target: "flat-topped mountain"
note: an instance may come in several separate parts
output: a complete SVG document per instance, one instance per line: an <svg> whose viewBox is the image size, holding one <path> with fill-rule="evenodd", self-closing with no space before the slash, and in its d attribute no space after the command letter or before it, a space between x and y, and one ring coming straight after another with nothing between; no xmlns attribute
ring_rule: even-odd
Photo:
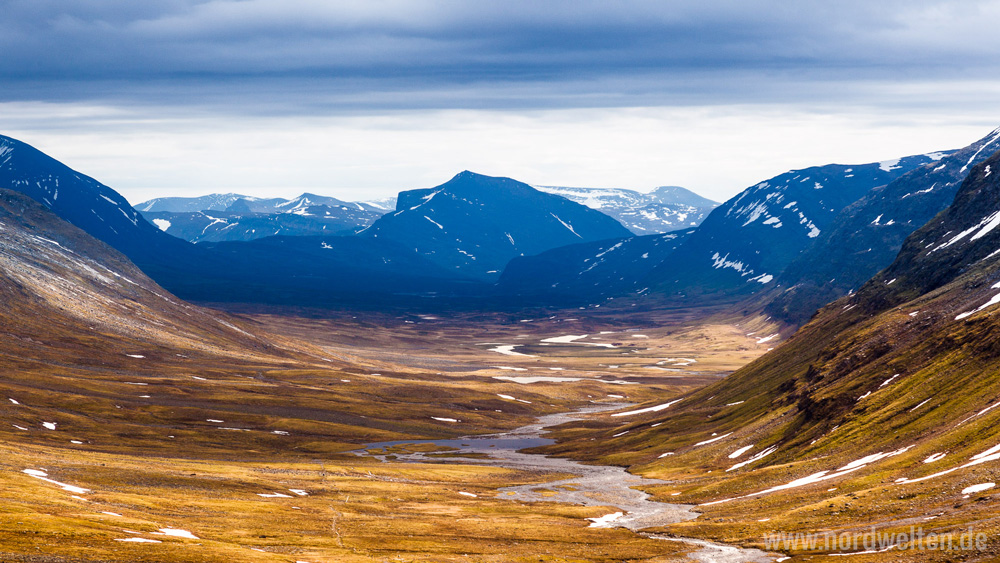
<svg viewBox="0 0 1000 563"><path fill-rule="evenodd" d="M516 256L535 254L569 244L630 236L630 232L615 220L599 212L559 196L541 192L526 184L507 178L490 177L466 171L459 174L449 181L434 188L401 192L398 197L396 211L384 216L363 232L361 236L392 241L412 249L419 255L447 269L483 279L496 279L509 261Z"/></svg>
<svg viewBox="0 0 1000 563"><path fill-rule="evenodd" d="M352 234L370 225L387 211L387 201L365 202L346 202L335 198L306 193L293 199L249 197L237 194L215 194L193 198L173 197L150 200L137 206L145 218L169 234L192 242L213 241L247 241L274 235L300 236Z"/></svg>

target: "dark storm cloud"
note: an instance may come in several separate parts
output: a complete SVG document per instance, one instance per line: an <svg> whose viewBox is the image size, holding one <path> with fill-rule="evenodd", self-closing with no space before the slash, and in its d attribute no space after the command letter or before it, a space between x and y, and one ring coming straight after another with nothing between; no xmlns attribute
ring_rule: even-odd
<svg viewBox="0 0 1000 563"><path fill-rule="evenodd" d="M0 76L4 76L3 100L104 101L167 105L201 103L251 111L295 112L307 106L362 108L453 107L546 107L800 100L865 93L872 84L984 79L996 74L999 52L991 24L1000 13L998 2L868 1L675 1L671 2L519 1L506 2L257 0L0 0Z"/></svg>

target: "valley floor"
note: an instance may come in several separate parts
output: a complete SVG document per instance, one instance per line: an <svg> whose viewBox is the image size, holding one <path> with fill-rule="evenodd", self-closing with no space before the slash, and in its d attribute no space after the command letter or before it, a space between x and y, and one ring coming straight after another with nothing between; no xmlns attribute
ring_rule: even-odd
<svg viewBox="0 0 1000 563"><path fill-rule="evenodd" d="M647 538L624 529L590 527L591 520L616 511L613 507L510 501L499 489L567 477L531 469L481 465L443 454L438 463L385 462L351 453L364 443L498 433L528 424L536 418L597 403L658 403L706 385L764 353L774 342L772 327L708 321L682 310L641 318L589 311L557 311L532 316L401 314L295 317L264 313L246 317L246 326L269 336L269 346L258 350L192 349L164 344L87 356L87 345L28 346L0 357L1 418L0 559L7 561L311 561L681 561L698 546ZM48 350L39 358L23 351Z"/></svg>

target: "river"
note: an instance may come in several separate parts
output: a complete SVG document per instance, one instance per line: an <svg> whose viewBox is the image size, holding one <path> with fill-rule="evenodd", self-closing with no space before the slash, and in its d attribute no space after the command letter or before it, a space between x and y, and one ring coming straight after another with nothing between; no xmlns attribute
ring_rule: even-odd
<svg viewBox="0 0 1000 563"><path fill-rule="evenodd" d="M544 437L547 428L582 419L587 415L628 406L620 404L603 404L572 412L541 416L534 423L503 434L470 437L454 440L414 440L367 444L361 455L374 455L367 451L404 444L428 444L456 448L456 454L486 454L490 456L469 461L511 468L576 475L571 478L536 484L500 488L500 498L528 502L560 502L591 506L613 506L619 511L596 520L592 525L596 527L622 527L656 540L682 542L698 548L689 557L703 563L761 563L774 561L774 557L762 551L715 543L693 538L682 538L642 532L642 530L696 519L700 514L692 510L694 505L665 503L651 500L651 496L635 487L667 483L661 480L645 478L628 472L622 467L584 464L573 460L520 452L524 448L549 444L554 441ZM396 461L441 462L441 457L427 457L424 452L393 454ZM375 454L384 461L387 456Z"/></svg>

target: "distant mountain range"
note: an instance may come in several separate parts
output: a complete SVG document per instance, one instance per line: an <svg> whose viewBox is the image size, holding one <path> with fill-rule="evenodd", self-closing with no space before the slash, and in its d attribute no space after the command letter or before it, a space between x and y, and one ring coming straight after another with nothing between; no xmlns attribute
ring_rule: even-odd
<svg viewBox="0 0 1000 563"><path fill-rule="evenodd" d="M160 284L186 298L201 301L252 301L302 304L357 299L363 296L402 294L478 296L482 299L532 297L582 301L637 294L667 300L755 295L755 304L790 324L800 324L821 305L855 288L892 260L907 235L947 206L969 169L1000 148L1000 131L958 151L945 151L868 164L818 166L788 172L758 183L713 210L700 226L661 235L636 236L604 212L650 200L695 206L713 204L681 188L662 188L651 194L614 190L551 188L541 191L515 180L463 172L438 187L400 192L394 211L383 215L375 203L347 202L307 193L291 200L219 194L197 198L165 198L142 203L141 215L113 190L16 140L0 137L0 182L29 196L68 221L124 253ZM170 231L200 245L169 236Z"/></svg>
<svg viewBox="0 0 1000 563"><path fill-rule="evenodd" d="M345 205L355 205L362 209L373 209L385 212L391 211L395 206L395 198L385 198L359 202L347 202L331 197L305 193L294 199L274 198L262 198L232 193L212 194L196 197L168 197L151 199L134 206L141 213L152 212L244 211L258 213L271 213L287 211L304 206L323 205L334 207ZM239 204L240 199L247 205ZM236 209L229 209L235 205Z"/></svg>
<svg viewBox="0 0 1000 563"><path fill-rule="evenodd" d="M526 184L507 178L490 177L465 171L443 184L434 188L407 191L399 193L396 211L382 217L359 235L395 243L413 249L417 254L446 269L484 280L496 280L510 260L516 256L535 254L570 244L631 236L630 232L609 216L559 196L541 192Z"/></svg>
<svg viewBox="0 0 1000 563"><path fill-rule="evenodd" d="M245 241L277 235L303 236L345 234L352 234L370 225L388 210L385 206L396 203L394 198L369 202L345 202L335 198L306 193L294 199L268 198L257 198L235 194L215 194L192 198L160 198L141 203L137 207L147 219L167 233L192 242L213 241Z"/></svg>
<svg viewBox="0 0 1000 563"><path fill-rule="evenodd" d="M443 296L452 293L487 295L492 292L481 282L496 279L511 258L574 243L626 237L632 234L614 219L561 197L545 194L514 180L463 173L437 188L400 193L399 211L383 217L358 236L268 237L244 242L206 240L198 245L173 237L149 222L112 189L73 170L24 143L5 137L0 138L0 182L38 201L54 213L125 254L159 284L183 298L203 302L239 301L323 306L334 303L385 303L374 296L409 295ZM314 210L327 209L332 201L310 196L274 203L227 197L200 200L197 205L227 205L230 210L278 209L289 221L310 217ZM198 216L198 212L154 211L188 204L177 200L146 205L149 213L186 213ZM211 217L228 213L213 211L201 214Z"/></svg>
<svg viewBox="0 0 1000 563"><path fill-rule="evenodd" d="M940 160L953 151L906 157L894 161L853 165L826 165L791 171L754 185L714 209L700 226L672 240L642 237L608 246L585 247L578 245L516 260L510 264L500 283L500 291L513 295L558 295L564 291L581 299L595 299L632 292L683 300L704 296L711 299L722 294L754 293L775 286L776 277L794 260L814 243L842 210L875 188L888 183L914 168Z"/></svg>
<svg viewBox="0 0 1000 563"><path fill-rule="evenodd" d="M351 237L330 236L321 241L299 236L292 243L246 241L237 249L194 244L167 234L149 222L112 189L71 169L27 144L7 137L0 137L0 184L27 195L60 217L123 253L159 284L183 299L206 302L238 301L289 304L325 304L363 301L373 295L445 292L468 285L467 277L457 272L447 271L391 241L369 241Z"/></svg>
<svg viewBox="0 0 1000 563"><path fill-rule="evenodd" d="M535 186L538 190L561 196L606 214L616 219L633 233L639 235L663 233L698 226L718 203L700 196L684 188L675 186L664 186L647 193L624 189L580 188L568 187Z"/></svg>

